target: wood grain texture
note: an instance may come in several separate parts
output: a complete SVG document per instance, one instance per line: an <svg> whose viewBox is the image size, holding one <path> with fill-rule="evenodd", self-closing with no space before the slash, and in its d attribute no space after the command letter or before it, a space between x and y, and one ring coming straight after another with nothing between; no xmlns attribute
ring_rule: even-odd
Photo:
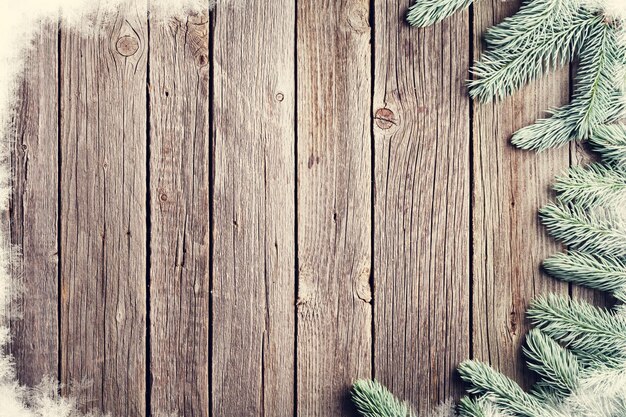
<svg viewBox="0 0 626 417"><path fill-rule="evenodd" d="M133 6L123 7L102 27L100 35L84 34L62 29L61 54L61 284L62 383L87 381L90 385L80 392L84 408L96 408L121 416L145 416L146 344L146 168L147 162L146 109L147 15L145 1L136 0Z"/></svg>
<svg viewBox="0 0 626 417"><path fill-rule="evenodd" d="M544 77L503 102L471 105L464 84L472 56L481 54L481 32L517 10L520 1L478 0L472 13L463 11L428 29L409 28L403 20L410 0L254 0L221 2L209 18L206 13L148 25L145 0L133 0L109 21L102 12L94 17L102 26L100 35L61 30L60 44L55 24L45 24L29 55L12 132L13 202L2 222L11 221L11 242L23 245L24 259L13 271L24 277L23 320L11 323L20 380L31 385L60 368L62 383L90 383L76 392L85 409L101 409L121 417L177 413L182 416L352 416L347 390L354 378L374 376L422 412L463 390L453 370L471 354L527 384L531 379L519 352L528 327L524 317L529 299L539 293L569 289L540 273L540 261L563 248L546 235L536 211L551 198L550 184L571 164L585 163L588 157L578 144L540 154L516 150L508 143L511 133L569 99L569 69ZM603 303L597 293L572 287L572 294Z"/></svg>
<svg viewBox="0 0 626 417"><path fill-rule="evenodd" d="M569 164L569 149L565 147L540 153L521 151L510 145L509 140L513 132L532 123L549 109L567 102L569 89L569 75L566 67L535 82L503 101L489 104L474 104L474 131L473 155L474 186L473 199L473 311L473 344L476 359L487 361L506 374L529 383L530 377L522 358L520 346L529 328L525 315L528 303L535 295L551 291L566 291L568 286L548 277L540 271L541 261L561 248L546 233L539 221L537 210L551 199L550 187L556 175L565 171ZM481 35L486 28L517 11L520 2L502 2L496 0L477 2L474 9L474 47L477 52L481 51Z"/></svg>
<svg viewBox="0 0 626 417"><path fill-rule="evenodd" d="M151 23L150 38L150 222L151 226L150 243L150 374L152 382L151 413L156 416L174 412L187 417L209 415L209 253L209 74L209 29L208 14L191 15L183 20L176 19Z"/></svg>
<svg viewBox="0 0 626 417"><path fill-rule="evenodd" d="M295 0L248 0L244 8L235 2L226 2L215 10L214 47L214 189L213 270L212 411L214 416L238 415L243 416L292 416L294 411L295 277L295 204L294 108L295 104L294 56Z"/></svg>
<svg viewBox="0 0 626 417"><path fill-rule="evenodd" d="M10 204L11 244L21 246L22 256L12 272L21 283L23 291L17 307L22 316L13 322L11 328L13 339L11 351L15 358L20 382L31 386L39 383L44 376L56 376L58 372L58 251L57 247L58 191L58 140L57 127L58 123L57 60L58 46L57 23L42 23L30 49L25 58L24 79L20 86L18 106L13 123L15 129L11 132L12 146L13 197Z"/></svg>
<svg viewBox="0 0 626 417"><path fill-rule="evenodd" d="M469 357L469 313L470 170L469 166L470 130L469 102L464 84L469 63L468 12L463 11L428 29L409 28L402 20L409 2L402 0L376 0L375 79L374 101L375 133L374 253L375 311L375 376L403 398L407 399L420 411L429 410L448 397L458 395L460 388L452 375L459 362Z"/></svg>
<svg viewBox="0 0 626 417"><path fill-rule="evenodd" d="M348 391L354 378L371 376L371 336L372 316L370 279L371 271L371 98L371 34L368 0L298 1L297 39L298 63L298 249L299 270L298 291L298 354L297 408L299 416L350 415Z"/></svg>

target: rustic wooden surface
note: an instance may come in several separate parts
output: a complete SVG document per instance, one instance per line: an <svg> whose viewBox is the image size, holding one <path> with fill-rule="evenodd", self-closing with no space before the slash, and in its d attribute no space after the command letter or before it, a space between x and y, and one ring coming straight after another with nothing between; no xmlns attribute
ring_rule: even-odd
<svg viewBox="0 0 626 417"><path fill-rule="evenodd" d="M59 330L58 317L58 167L58 84L47 80L56 80L58 71L58 26L55 22L42 25L33 47L26 58L27 62L24 79L20 87L18 106L10 139L13 143L12 161L13 175L13 194L10 207L11 233L11 244L21 245L23 256L12 271L23 287L23 294L16 307L21 313L21 319L12 322L11 331L14 338L12 348L21 380L27 384L38 384L43 374L58 377Z"/></svg>
<svg viewBox="0 0 626 417"><path fill-rule="evenodd" d="M149 207L150 211L149 258L150 313L149 340L149 379L152 389L149 395L152 415L179 410L186 416L207 416L209 411L209 370L207 365L209 357L210 310L209 306L210 270L209 183L209 161L210 147L209 102L210 70L208 44L209 28L208 13L150 24L149 46L150 50L149 65Z"/></svg>
<svg viewBox="0 0 626 417"><path fill-rule="evenodd" d="M297 134L298 279L297 318L297 414L301 416L347 415L350 409L347 392L336 387L347 386L357 377L371 377L372 328L371 249L371 90L372 86L369 5L369 0L298 1L297 39L298 119Z"/></svg>
<svg viewBox="0 0 626 417"><path fill-rule="evenodd" d="M244 5L231 1L214 11L213 60L213 196L212 343L212 416L285 416L293 414L295 405L295 299L296 293L295 190L295 0L247 0Z"/></svg>
<svg viewBox="0 0 626 417"><path fill-rule="evenodd" d="M137 416L144 415L146 410L146 341L147 203L147 135L146 100L148 43L147 38L147 10L143 1L136 0L102 25L101 32L84 34L61 29L60 62L60 178L60 315L61 351L60 360L61 380L71 392L72 383L87 383L80 392L85 407L101 408L117 415ZM82 22L83 28L90 23Z"/></svg>
<svg viewBox="0 0 626 417"><path fill-rule="evenodd" d="M403 21L410 0L246 0L245 7L232 0L208 12L158 22L148 19L145 0L137 0L101 25L101 34L79 33L54 23L44 24L28 59L11 132L14 195L9 216L12 243L23 246L23 258L14 268L26 291L16 303L24 318L11 322L20 381L34 385L45 375L59 376L85 409L101 409L119 416L295 416L352 416L347 389L356 377L376 377L423 411L463 391L454 370L461 360L472 357L485 360L526 384L532 379L521 363L520 346L528 327L523 314L532 296L551 290L568 292L568 287L548 279L539 269L540 260L560 249L538 224L536 209L551 197L548 187L555 175L586 158L577 146L537 154L515 150L507 143L511 133L569 98L570 75L568 67L536 82L505 101L488 104L471 103L464 85L471 60L480 55L483 29L516 11L519 1L478 0L474 7L428 29L410 29Z"/></svg>
<svg viewBox="0 0 626 417"><path fill-rule="evenodd" d="M470 240L470 173L469 169L470 123L469 101L464 85L469 63L469 12L464 11L441 23L425 29L410 29L389 10L403 10L404 2L397 0L377 1L375 14L374 155L374 234L375 376L400 395L406 398L422 410L427 410L460 391L453 371L460 361L470 356L470 279L469 272Z"/></svg>

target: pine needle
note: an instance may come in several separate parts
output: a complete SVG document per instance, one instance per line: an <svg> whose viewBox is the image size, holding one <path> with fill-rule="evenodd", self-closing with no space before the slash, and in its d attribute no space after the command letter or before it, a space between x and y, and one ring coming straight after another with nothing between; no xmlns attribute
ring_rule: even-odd
<svg viewBox="0 0 626 417"><path fill-rule="evenodd" d="M429 26L442 20L456 12L458 10L469 7L472 3L473 0L416 0L415 4L410 7L407 16L407 20L412 26L421 27Z"/></svg>
<svg viewBox="0 0 626 417"><path fill-rule="evenodd" d="M532 302L528 314L532 322L548 336L562 343L576 354L583 364L602 364L606 366L616 361L623 361L626 353L626 317L616 314L605 309L597 308L581 300L574 300L568 297L551 294L551 295L539 297Z"/></svg>
<svg viewBox="0 0 626 417"><path fill-rule="evenodd" d="M554 185L554 189L558 194L559 201L564 204L573 203L582 208L591 208L595 206L608 206L622 203L626 203L626 172L615 170L603 164L595 163L584 168L577 166L569 168L568 175L559 177Z"/></svg>
<svg viewBox="0 0 626 417"><path fill-rule="evenodd" d="M352 393L352 400L361 416L366 417L415 417L410 408L406 403L399 400L386 388L377 381L361 379L356 381L353 386Z"/></svg>
<svg viewBox="0 0 626 417"><path fill-rule="evenodd" d="M501 404L506 405L507 409L516 415L527 417L537 417L546 406L542 404L535 398L525 392L519 385L509 378L497 372L488 365L477 361L464 361L459 367L459 372L462 379L470 384L468 391L473 394L484 395L497 404Z"/></svg>
<svg viewBox="0 0 626 417"><path fill-rule="evenodd" d="M550 235L572 248L584 252L616 257L626 256L626 230L623 223L616 219L605 219L593 216L576 207L568 207L563 205L549 204L540 210L542 220Z"/></svg>
<svg viewBox="0 0 626 417"><path fill-rule="evenodd" d="M465 396L460 399L457 409L460 417L488 417L478 401L472 398Z"/></svg>
<svg viewBox="0 0 626 417"><path fill-rule="evenodd" d="M576 358L572 353L565 349L538 329L534 329L529 332L526 341L526 345L523 349L524 353L528 359L528 367L542 378L542 383L550 387L551 392L561 397L565 397L575 391L579 383L580 371L580 366Z"/></svg>
<svg viewBox="0 0 626 417"><path fill-rule="evenodd" d="M618 124L599 126L593 133L589 140L593 150L601 155L604 161L621 168L626 168L626 125Z"/></svg>
<svg viewBox="0 0 626 417"><path fill-rule="evenodd" d="M517 50L522 48L532 40L537 41L536 34L546 30L550 26L557 25L560 17L566 20L570 18L580 9L575 1L569 0L535 0L533 1L525 1L520 8L518 12L511 16L507 17L501 22L487 29L483 37L485 44L490 48L501 48L511 50Z"/></svg>
<svg viewBox="0 0 626 417"><path fill-rule="evenodd" d="M563 66L571 60L594 27L602 21L600 17L576 6L571 0L540 0L525 4L517 14L487 32L485 38L490 47L471 70L476 79L469 83L470 95L482 102L488 102L494 97L500 99L511 94L530 81L551 69Z"/></svg>
<svg viewBox="0 0 626 417"><path fill-rule="evenodd" d="M598 256L576 251L572 251L566 254L561 252L544 261L543 266L548 273L556 278L594 289L612 293L614 297L622 301L626 302L626 264L618 258L609 256Z"/></svg>
<svg viewBox="0 0 626 417"><path fill-rule="evenodd" d="M618 81L624 62L624 48L619 45L617 29L602 21L595 23L581 48L579 68L576 79L576 87L572 102L552 112L552 116L538 121L534 124L521 129L513 135L512 143L523 149L543 150L562 145L574 139L587 139L592 135L594 130L603 124L612 122L619 118L623 109L621 86Z"/></svg>

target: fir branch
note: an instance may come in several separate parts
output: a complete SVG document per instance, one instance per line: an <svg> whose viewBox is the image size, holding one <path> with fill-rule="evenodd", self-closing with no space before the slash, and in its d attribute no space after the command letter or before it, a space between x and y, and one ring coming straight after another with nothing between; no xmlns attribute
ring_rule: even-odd
<svg viewBox="0 0 626 417"><path fill-rule="evenodd" d="M521 129L513 135L512 143L520 148L541 150L562 145L574 139L587 139L600 124L612 122L619 118L623 110L622 95L618 79L624 63L624 48L619 45L617 29L602 21L593 26L589 35L581 48L579 71L576 78L576 89L571 103L553 111L550 118L542 119L531 125Z"/></svg>
<svg viewBox="0 0 626 417"><path fill-rule="evenodd" d="M554 186L554 190L559 194L558 197L563 204L574 203L583 208L590 208L597 205L603 206L626 202L626 172L613 169L605 165L596 163L590 165L585 168L576 166L569 169L568 175L559 177Z"/></svg>
<svg viewBox="0 0 626 417"><path fill-rule="evenodd" d="M559 396L564 397L576 390L579 382L580 372L580 367L576 358L573 354L562 347L552 339L548 337L538 329L532 329L527 336L526 342L527 344L523 349L524 353L528 359L528 365L529 369L535 372L543 379L541 382L550 388L550 392Z"/></svg>
<svg viewBox="0 0 626 417"><path fill-rule="evenodd" d="M621 114L621 103L622 97L621 86L617 85L618 77L622 74L622 70L625 60L624 52L619 39L620 35L612 25L603 21L598 24L597 34L590 36L589 41L581 55L581 60L576 79L578 86L578 90L575 94L574 102L579 99L582 104L579 110L583 110L582 116L577 123L577 133L580 138L588 138L594 129L605 122L608 116L615 119ZM614 102L617 96L618 103Z"/></svg>
<svg viewBox="0 0 626 417"><path fill-rule="evenodd" d="M460 399L457 409L460 417L488 417L484 411L478 401L469 397L465 396Z"/></svg>
<svg viewBox="0 0 626 417"><path fill-rule="evenodd" d="M563 396L560 392L556 390L547 382L543 380L539 380L531 387L530 393L540 401L540 402L550 404L557 404L563 400Z"/></svg>
<svg viewBox="0 0 626 417"><path fill-rule="evenodd" d="M573 251L568 253L559 253L551 257L544 261L543 266L548 273L556 278L601 291L610 292L619 300L626 302L626 264L618 258L609 256L596 256L577 251Z"/></svg>
<svg viewBox="0 0 626 417"><path fill-rule="evenodd" d="M471 5L473 0L417 0L409 9L407 16L407 20L412 26L421 27L429 26L442 20L456 12L458 10L469 7Z"/></svg>
<svg viewBox="0 0 626 417"><path fill-rule="evenodd" d="M571 1L540 0L528 3L514 16L489 31L486 36L487 42L497 47L487 50L471 71L476 79L469 82L470 95L482 102L488 102L494 97L500 99L511 94L522 86L550 69L560 67L569 62L594 27L601 23L601 17L578 7Z"/></svg>
<svg viewBox="0 0 626 417"><path fill-rule="evenodd" d="M608 364L622 361L626 352L626 318L604 309L597 308L581 300L574 300L568 297L551 294L551 295L539 297L532 302L528 314L532 322L548 336L566 345L573 353L577 355L584 365L595 364Z"/></svg>
<svg viewBox="0 0 626 417"><path fill-rule="evenodd" d="M486 395L497 404L506 407L506 411L509 411L514 414L525 417L535 417L542 414L545 405L542 405L536 398L525 392L519 385L509 378L497 372L488 365L477 361L464 361L459 367L459 372L463 380L471 384L468 392L475 394Z"/></svg>
<svg viewBox="0 0 626 417"><path fill-rule="evenodd" d="M620 124L598 126L589 139L592 149L601 155L605 161L611 164L622 168L626 167L626 125Z"/></svg>
<svg viewBox="0 0 626 417"><path fill-rule="evenodd" d="M513 417L513 415L505 410L500 406L491 401L488 396L483 396L475 399L467 396L461 398L457 407L457 412L459 417Z"/></svg>
<svg viewBox="0 0 626 417"><path fill-rule="evenodd" d="M352 400L360 414L364 417L415 417L410 408L406 403L399 400L386 388L377 381L361 379L356 381L353 385L352 393Z"/></svg>
<svg viewBox="0 0 626 417"><path fill-rule="evenodd" d="M525 1L520 8L518 12L511 16L505 18L502 22L487 29L483 37L488 48L503 48L511 50L517 50L523 48L530 43L536 42L536 35L555 25L561 20L568 20L580 9L575 1L569 0L535 0L533 1Z"/></svg>
<svg viewBox="0 0 626 417"><path fill-rule="evenodd" d="M626 256L626 232L624 225L613 219L603 219L588 214L576 207L570 207L554 204L549 204L540 210L543 223L553 237L559 240L569 247L585 252L617 257Z"/></svg>

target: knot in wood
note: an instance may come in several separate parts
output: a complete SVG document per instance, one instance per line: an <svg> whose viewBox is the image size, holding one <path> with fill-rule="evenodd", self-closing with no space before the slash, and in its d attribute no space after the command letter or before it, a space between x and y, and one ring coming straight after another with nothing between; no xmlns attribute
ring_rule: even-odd
<svg viewBox="0 0 626 417"><path fill-rule="evenodd" d="M139 41L137 38L130 36L124 36L119 38L116 44L116 49L122 56L127 57L134 55L138 51L139 47Z"/></svg>
<svg viewBox="0 0 626 417"><path fill-rule="evenodd" d="M396 124L395 115L390 109L386 108L381 108L376 111L375 115L376 125L380 128L385 130L389 129Z"/></svg>
<svg viewBox="0 0 626 417"><path fill-rule="evenodd" d="M187 32L185 36L185 42L194 57L195 62L198 68L203 68L209 65L209 55L208 47L209 39L208 16L203 13L189 16L189 18L184 28Z"/></svg>
<svg viewBox="0 0 626 417"><path fill-rule="evenodd" d="M196 62L199 68L200 67L201 68L207 66L209 61L208 62L208 57L206 53L198 53L196 57Z"/></svg>
<svg viewBox="0 0 626 417"><path fill-rule="evenodd" d="M354 2L348 9L346 15L346 19L349 29L357 33L364 33L369 32L370 28L369 21L369 8L366 6L364 6L364 2Z"/></svg>

